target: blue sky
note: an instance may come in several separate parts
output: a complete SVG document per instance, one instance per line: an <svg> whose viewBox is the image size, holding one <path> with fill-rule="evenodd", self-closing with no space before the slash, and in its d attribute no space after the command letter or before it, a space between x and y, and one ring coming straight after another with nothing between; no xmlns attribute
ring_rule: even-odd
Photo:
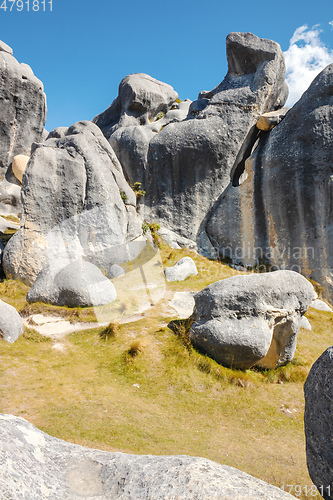
<svg viewBox="0 0 333 500"><path fill-rule="evenodd" d="M40 11L35 12L26 10L26 2L21 13L17 11L17 4L10 10L11 2L7 0L7 11L0 9L1 39L13 48L15 58L30 65L37 77L43 81L48 101L48 119L46 127L49 131L58 126L68 126L81 119L91 119L106 108L117 95L119 82L129 73L143 72L172 85L182 99L195 99L201 90L210 90L223 79L227 70L225 51L225 36L232 31L249 31L260 37L272 39L280 43L283 51L287 51L294 33L299 28L306 26L295 39L294 49L290 55L290 64L298 70L307 65L333 62L333 24L333 0L261 2L212 0L208 2L184 0L161 2L157 0L126 1L116 0L53 0L53 11L49 12L49 3L45 4L46 12L42 11L43 3L39 2ZM303 53L296 50L303 46Z"/></svg>

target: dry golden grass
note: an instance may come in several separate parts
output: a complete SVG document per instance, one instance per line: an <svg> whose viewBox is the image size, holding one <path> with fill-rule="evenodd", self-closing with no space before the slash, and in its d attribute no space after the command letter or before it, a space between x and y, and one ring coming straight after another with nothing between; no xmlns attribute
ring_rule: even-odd
<svg viewBox="0 0 333 500"><path fill-rule="evenodd" d="M300 330L295 361L276 370L232 370L221 366L192 348L186 335L189 325L177 320L163 299L153 307L138 321L126 324L112 323L109 329L97 328L68 335L62 343L63 350L56 349L58 342L50 341L30 330L13 344L0 342L1 412L22 416L49 434L76 443L96 448L146 454L183 454L205 457L220 463L233 466L279 487L285 484L312 486L306 466L303 414L304 409L303 384L312 364L331 343L333 314L309 310L307 316L313 327L313 331ZM199 290L211 282L239 273L220 263L213 263L186 250L171 250L165 247L161 251L163 265L171 266L183 256L190 255L196 262L200 274L181 283L167 283L166 296L181 290ZM18 283L0 284L0 297L20 305L24 310L24 293L28 290Z"/></svg>

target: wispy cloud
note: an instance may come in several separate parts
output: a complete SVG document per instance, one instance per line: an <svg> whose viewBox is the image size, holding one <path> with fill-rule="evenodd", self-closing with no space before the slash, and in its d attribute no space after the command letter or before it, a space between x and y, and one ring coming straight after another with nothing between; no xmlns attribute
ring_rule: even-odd
<svg viewBox="0 0 333 500"><path fill-rule="evenodd" d="M333 29L333 21L331 21L327 24L331 25L331 29Z"/></svg>
<svg viewBox="0 0 333 500"><path fill-rule="evenodd" d="M317 24L310 29L305 25L296 29L290 41L290 45L287 51L284 53L286 62L287 72L286 78L289 88L289 96L286 105L291 106L299 99L302 94L309 86L318 73L329 64L333 62L333 51L324 44L320 39L321 30ZM333 25L333 21L328 24Z"/></svg>

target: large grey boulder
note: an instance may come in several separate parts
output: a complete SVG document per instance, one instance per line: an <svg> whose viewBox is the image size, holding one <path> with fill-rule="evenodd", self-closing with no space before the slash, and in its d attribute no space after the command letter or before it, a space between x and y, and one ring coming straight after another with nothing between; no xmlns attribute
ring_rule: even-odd
<svg viewBox="0 0 333 500"><path fill-rule="evenodd" d="M263 131L258 145L245 165L242 184L234 187L230 184L220 198L206 226L206 230L211 241L221 254L249 265L254 265L263 262L276 266L275 268L296 270L318 282L324 287L326 299L333 300L333 231L332 191L333 123L333 63L319 74L298 102L288 111L283 120L268 134Z"/></svg>
<svg viewBox="0 0 333 500"><path fill-rule="evenodd" d="M220 363L234 368L247 369L254 365L270 368L274 368L285 364L292 360L296 346L297 336L300 326L301 317L307 310L311 301L317 296L312 286L304 277L292 271L275 271L277 272L236 276L213 283L194 296L195 306L193 317L194 321L190 331L190 337L194 345Z"/></svg>
<svg viewBox="0 0 333 500"><path fill-rule="evenodd" d="M286 98L284 57L279 45L272 41L259 38L250 33L230 33L227 38L228 73L223 81L213 91L201 93L198 100L191 104L187 119L177 123L172 123L163 128L150 142L143 184L146 194L144 201L144 217L149 221L157 220L166 227L196 242L201 252L209 256L215 255L205 232L205 223L210 212L221 194L231 181L237 184L242 166L256 139L258 131L255 125L262 114L282 107Z"/></svg>
<svg viewBox="0 0 333 500"><path fill-rule="evenodd" d="M22 192L23 214L21 220L21 228L10 240L5 249L3 263L6 275L31 285L45 265L52 264L58 259L67 259L74 261L80 258L87 260L106 270L113 264L133 260L146 244L142 234L142 222L136 212L136 196L125 180L121 166L115 154L98 127L90 122L78 122L60 133L51 133L46 141L36 145L23 177Z"/></svg>
<svg viewBox="0 0 333 500"><path fill-rule="evenodd" d="M166 280L170 282L175 281L182 281L193 275L197 275L198 273L195 263L190 257L184 257L178 261L174 266L165 268L164 272L165 274Z"/></svg>
<svg viewBox="0 0 333 500"><path fill-rule="evenodd" d="M0 300L0 336L5 340L11 343L15 342L18 338L24 332L24 328L22 319L14 307Z"/></svg>
<svg viewBox="0 0 333 500"><path fill-rule="evenodd" d="M57 261L58 265L54 266L49 265L42 269L32 287L27 294L27 301L31 303L34 302L44 302L59 306L80 307L90 307L104 305L113 302L116 298L116 290L110 280L104 276L100 270L94 265L88 262L80 260L68 263Z"/></svg>
<svg viewBox="0 0 333 500"><path fill-rule="evenodd" d="M0 90L1 97L0 106L0 170L4 173L11 163L14 156L20 154L29 154L32 143L41 140L43 129L46 119L46 100L42 82L35 77L30 67L24 63L20 64L12 55L12 49L1 42L3 48L0 52L0 71L1 75Z"/></svg>
<svg viewBox="0 0 333 500"><path fill-rule="evenodd" d="M304 418L305 428L307 464L310 476L312 480L319 490L320 494L326 499L333 498L332 486L333 482L333 448L332 444L333 424L333 348L332 346L327 349L313 365L304 386L305 402L305 411Z"/></svg>
<svg viewBox="0 0 333 500"><path fill-rule="evenodd" d="M207 459L185 456L141 456L95 450L72 444L52 437L42 432L24 419L10 415L0 415L0 489L3 498L15 500L34 500L46 498L50 500L76 500L83 498L94 500L150 499L159 500L172 500L176 498L189 500L218 497L227 499L245 498L253 500L290 499L295 498L279 489L234 468L218 464Z"/></svg>

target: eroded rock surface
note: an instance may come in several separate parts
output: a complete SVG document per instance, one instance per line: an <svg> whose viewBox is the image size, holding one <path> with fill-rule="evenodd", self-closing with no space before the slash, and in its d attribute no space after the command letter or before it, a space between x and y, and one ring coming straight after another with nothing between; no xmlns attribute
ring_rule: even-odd
<svg viewBox="0 0 333 500"><path fill-rule="evenodd" d="M9 342L12 343L16 341L20 335L22 335L24 330L23 323L22 319L14 307L1 300L0 301L0 337Z"/></svg>
<svg viewBox="0 0 333 500"><path fill-rule="evenodd" d="M11 239L5 249L3 263L6 275L31 285L44 266L58 259L76 260L80 258L89 261L106 270L114 263L119 263L134 259L145 245L145 240L142 236L142 222L136 212L136 197L124 178L122 169L112 149L97 126L89 122L77 122L61 134L51 133L47 141L36 145L23 178L22 191L23 212L20 229Z"/></svg>
<svg viewBox="0 0 333 500"><path fill-rule="evenodd" d="M281 490L232 467L221 465L206 459L186 456L157 456L133 455L95 450L72 444L52 437L44 433L22 418L6 415L0 415L0 428L0 490L4 498L32 500L47 498L51 500L74 500L82 497L97 500L119 500L127 498L136 499L150 498L156 500L172 500L176 498L187 500L219 497L229 499L245 497L251 500L290 499L295 498Z"/></svg>
<svg viewBox="0 0 333 500"><path fill-rule="evenodd" d="M313 365L304 386L305 400L305 412L304 416L306 443L306 448L307 464L310 476L312 480L319 490L320 494L326 499L332 499L333 469L333 449L332 444L333 422L333 348L332 346L327 349Z"/></svg>
<svg viewBox="0 0 333 500"><path fill-rule="evenodd" d="M302 276L292 271L277 271L269 273L236 276L213 283L195 295L194 322L190 331L190 337L193 343L217 362L233 368L247 369L254 365L271 368L283 365L292 360L296 346L297 336L300 326L301 317L307 310L311 302L316 296L312 285Z"/></svg>

